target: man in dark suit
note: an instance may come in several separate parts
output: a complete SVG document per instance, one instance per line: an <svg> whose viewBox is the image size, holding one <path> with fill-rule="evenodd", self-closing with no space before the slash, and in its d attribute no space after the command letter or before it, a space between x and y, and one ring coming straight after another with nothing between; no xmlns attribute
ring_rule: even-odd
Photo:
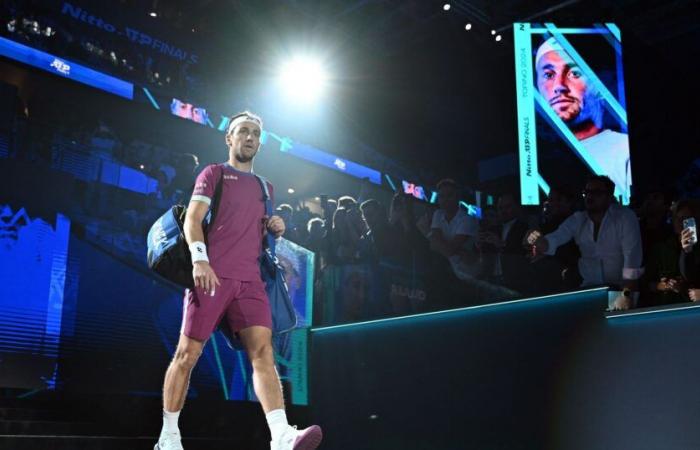
<svg viewBox="0 0 700 450"><path fill-rule="evenodd" d="M520 206L512 193L505 193L498 198L497 206L500 233L489 231L479 234L478 241L484 249L489 248L496 253L496 261L492 276L493 281L520 292L526 289L528 280L525 271L528 267L523 241L528 229L527 224L519 218Z"/></svg>

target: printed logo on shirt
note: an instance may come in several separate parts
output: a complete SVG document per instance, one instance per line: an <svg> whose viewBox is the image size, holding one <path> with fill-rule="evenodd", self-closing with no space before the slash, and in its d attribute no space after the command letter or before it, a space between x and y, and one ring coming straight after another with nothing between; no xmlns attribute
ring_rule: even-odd
<svg viewBox="0 0 700 450"><path fill-rule="evenodd" d="M207 183L205 182L200 182L195 185L195 189L203 189L207 187Z"/></svg>
<svg viewBox="0 0 700 450"><path fill-rule="evenodd" d="M235 175L224 175L224 179L227 180L238 180L238 177Z"/></svg>

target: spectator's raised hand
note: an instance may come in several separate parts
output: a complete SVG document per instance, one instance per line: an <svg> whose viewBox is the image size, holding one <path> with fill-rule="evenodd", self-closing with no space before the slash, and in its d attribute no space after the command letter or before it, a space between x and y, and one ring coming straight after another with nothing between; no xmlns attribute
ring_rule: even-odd
<svg viewBox="0 0 700 450"><path fill-rule="evenodd" d="M691 301L695 302L700 301L700 289L689 289L688 292L689 297Z"/></svg>
<svg viewBox="0 0 700 450"><path fill-rule="evenodd" d="M691 228L685 228L681 233L680 241L684 252L689 253L691 252L693 247L697 241L697 236L695 236L695 231Z"/></svg>

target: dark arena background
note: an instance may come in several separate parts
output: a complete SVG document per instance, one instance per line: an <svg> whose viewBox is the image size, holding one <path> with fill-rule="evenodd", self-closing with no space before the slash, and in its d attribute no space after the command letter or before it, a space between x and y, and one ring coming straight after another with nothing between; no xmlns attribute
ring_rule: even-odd
<svg viewBox="0 0 700 450"><path fill-rule="evenodd" d="M321 449L482 450L687 450L700 448L700 256L695 221L700 220L700 112L696 77L700 70L700 5L699 1L353 0L108 0L4 0L0 7L0 450L152 449L161 434L163 378L179 342L185 288L154 273L147 264L147 235L154 222L174 205L189 203L198 175L208 166L230 159L225 137L233 114L248 110L262 117L263 127L253 170L274 184L274 211L287 225L276 249L297 318L295 330L272 337L289 423L324 428ZM271 436L257 396L253 368L246 352L232 348L222 333L213 333L192 373L180 428L185 449L269 449Z"/></svg>

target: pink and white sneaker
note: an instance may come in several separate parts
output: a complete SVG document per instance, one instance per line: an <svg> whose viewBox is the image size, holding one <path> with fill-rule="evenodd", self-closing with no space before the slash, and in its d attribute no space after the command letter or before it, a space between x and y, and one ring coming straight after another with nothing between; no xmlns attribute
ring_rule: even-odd
<svg viewBox="0 0 700 450"><path fill-rule="evenodd" d="M296 426L289 426L277 441L271 441L271 450L315 450L320 444L323 436L321 428L316 425L312 425L312 426L298 431Z"/></svg>

